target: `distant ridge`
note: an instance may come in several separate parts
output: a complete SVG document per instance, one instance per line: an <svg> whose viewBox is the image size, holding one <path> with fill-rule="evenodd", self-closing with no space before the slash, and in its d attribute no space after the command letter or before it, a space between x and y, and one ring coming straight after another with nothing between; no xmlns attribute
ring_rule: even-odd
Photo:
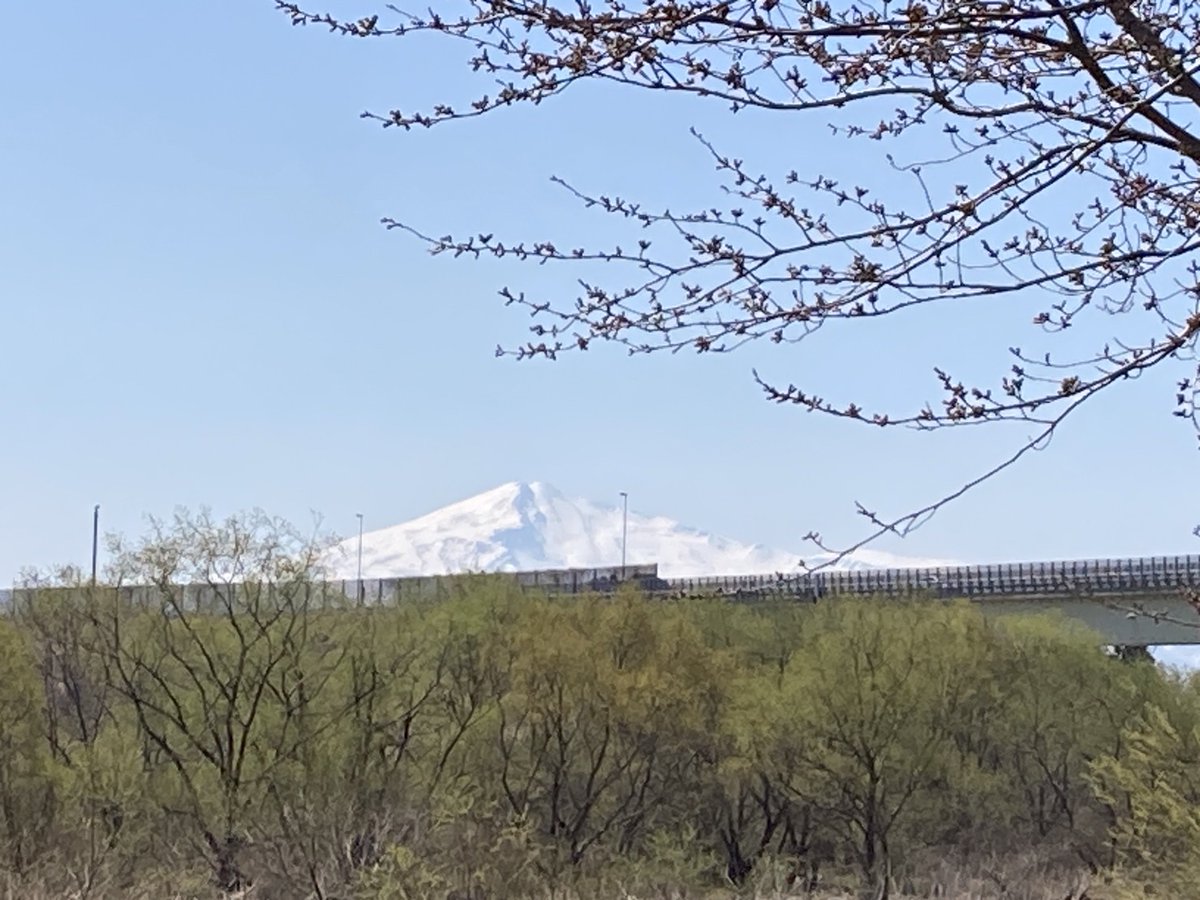
<svg viewBox="0 0 1200 900"><path fill-rule="evenodd" d="M547 483L537 481L508 483L401 524L363 534L363 578L375 578L619 565L621 561L622 509L618 506L569 497ZM744 543L691 528L663 516L649 516L630 510L628 518L628 563L657 563L663 577L690 577L706 575L742 575L797 571L802 557L811 564L828 559ZM858 551L839 563L840 568L912 567L956 565L955 561L899 557L877 551ZM334 578L356 578L358 536L337 544L326 561Z"/></svg>

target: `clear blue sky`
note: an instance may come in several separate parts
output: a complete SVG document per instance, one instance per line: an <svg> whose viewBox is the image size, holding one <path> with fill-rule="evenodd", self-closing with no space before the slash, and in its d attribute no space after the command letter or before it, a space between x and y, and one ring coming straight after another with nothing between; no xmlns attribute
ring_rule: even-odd
<svg viewBox="0 0 1200 900"><path fill-rule="evenodd" d="M358 112L472 97L460 47L434 41L356 42L291 27L266 0L155 4L117 0L45 19L45 10L14 11L0 37L0 83L5 84L0 149L0 580L26 566L87 559L92 504L100 502L105 530L140 531L145 514L207 504L219 513L257 506L304 523L317 510L331 529L349 534L360 510L371 528L395 523L505 481L543 479L570 493L613 502L627 489L633 507L730 536L790 550L810 528L842 541L861 536L853 500L893 513L923 502L998 458L1017 434L988 431L925 435L853 427L765 404L749 377L752 364L782 381L804 380L847 400L934 399L933 363L999 374L1005 346L1029 338L1028 309L980 309L863 332L834 329L806 348L763 348L721 359L634 359L610 347L548 365L494 359L493 348L521 340L527 319L495 298L505 280L547 292L568 290L579 272L454 263L378 226L381 215L408 219L436 233L477 229L520 238L605 237L611 228L548 184L549 175L667 205L715 196L710 164L686 132L692 123L766 167L868 167L812 126L742 118L731 124L718 109L589 87L541 107L423 133L381 131ZM1200 517L1195 436L1172 415L1169 374L1133 384L1077 419L1051 449L961 501L908 540L878 545L894 552L984 560L1197 552L1190 530Z"/></svg>

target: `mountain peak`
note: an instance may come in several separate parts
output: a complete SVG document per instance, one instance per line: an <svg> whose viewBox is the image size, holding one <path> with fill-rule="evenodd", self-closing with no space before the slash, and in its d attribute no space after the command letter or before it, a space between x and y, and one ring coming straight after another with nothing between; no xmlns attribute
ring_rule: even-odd
<svg viewBox="0 0 1200 900"><path fill-rule="evenodd" d="M476 495L450 504L427 515L439 517L452 514L463 513L479 516L499 515L508 510L532 512L543 506L564 500L563 494L551 485L538 481L510 481Z"/></svg>
<svg viewBox="0 0 1200 900"><path fill-rule="evenodd" d="M538 481L511 481L406 522L363 534L363 578L377 578L476 572L612 566L621 565L623 510L615 503L606 505L568 497L552 485ZM627 563L658 563L662 577L757 574L797 570L801 556L758 545L746 544L690 528L663 516L650 517L629 511ZM336 546L327 561L335 578L354 579L357 569L357 540L356 536ZM856 561L858 565L920 565L931 561L905 561L876 552L873 559Z"/></svg>

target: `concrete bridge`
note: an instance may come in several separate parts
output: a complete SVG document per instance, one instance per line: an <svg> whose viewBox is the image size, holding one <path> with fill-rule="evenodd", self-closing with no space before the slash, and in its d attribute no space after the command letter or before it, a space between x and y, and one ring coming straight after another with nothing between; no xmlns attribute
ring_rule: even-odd
<svg viewBox="0 0 1200 900"><path fill-rule="evenodd" d="M824 570L742 576L711 576L688 578L661 578L656 564L616 567L528 571L509 574L525 587L555 593L610 592L623 583L635 583L652 594L664 596L716 596L736 602L802 601L811 603L828 597L851 595L896 598L969 599L990 614L1033 614L1055 611L1086 624L1115 646L1200 645L1200 555L1013 563L935 568ZM443 579L430 577L342 582L345 593L372 601L409 593L426 593Z"/></svg>
<svg viewBox="0 0 1200 900"><path fill-rule="evenodd" d="M688 594L710 592L750 600L775 596L817 600L825 596L858 595L890 597L921 596L947 599L964 598L979 604L986 612L999 614L1059 612L1092 628L1116 646L1200 645L1200 555L1183 556L1079 560L933 568L862 570L824 570L805 575L779 575L726 578L667 579L670 588Z"/></svg>
<svg viewBox="0 0 1200 900"><path fill-rule="evenodd" d="M660 578L657 564L506 573L524 588L560 594L613 591L623 584L634 583L653 595L665 597L713 596L736 602L817 602L828 597L857 595L900 600L905 598L966 599L979 604L988 614L1057 612L1088 625L1113 646L1136 647L1200 644L1200 555L1037 562L934 568L821 570L731 577ZM324 584L321 589L369 603L398 599L439 596L453 580L452 575L409 578L351 580ZM205 586L187 586L188 604L204 605ZM154 602L146 587L120 587L120 591ZM11 604L14 592L0 590L0 610Z"/></svg>

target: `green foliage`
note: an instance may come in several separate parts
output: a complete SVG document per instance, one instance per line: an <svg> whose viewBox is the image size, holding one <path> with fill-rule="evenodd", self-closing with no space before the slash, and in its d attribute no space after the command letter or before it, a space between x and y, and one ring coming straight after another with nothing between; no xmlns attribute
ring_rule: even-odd
<svg viewBox="0 0 1200 900"><path fill-rule="evenodd" d="M1094 638L1051 618L993 621L966 604L853 601L755 607L709 602L659 602L637 595L560 599L523 595L508 581L465 578L435 598L409 597L365 608L329 593L279 556L291 540L264 521L219 523L184 517L126 552L125 569L153 588L38 589L0 623L0 862L7 884L40 885L56 896L206 896L251 887L256 897L343 897L714 896L731 891L829 885L919 885L930 856L1064 859L1164 885L1200 873L1200 690L1195 683L1102 655ZM182 587L180 571L204 585Z"/></svg>
<svg viewBox="0 0 1200 900"><path fill-rule="evenodd" d="M1200 693L1195 682L1176 681L1179 690L1169 697L1168 706L1148 705L1122 730L1122 753L1098 758L1091 764L1091 780L1098 796L1118 812L1112 832L1128 882L1143 880L1193 889L1200 880Z"/></svg>
<svg viewBox="0 0 1200 900"><path fill-rule="evenodd" d="M880 865L886 866L898 829L916 810L921 797L946 781L949 762L949 726L971 694L967 635L972 625L969 610L920 606L888 607L861 601L829 604L814 612L811 634L791 665L779 695L772 760L786 788L814 810L854 852L865 874L874 878Z"/></svg>
<svg viewBox="0 0 1200 900"><path fill-rule="evenodd" d="M49 755L42 737L42 714L43 694L33 663L30 645L25 636L10 623L0 619L0 858L4 865L18 871L25 869L46 848L44 842L53 811L55 796Z"/></svg>

